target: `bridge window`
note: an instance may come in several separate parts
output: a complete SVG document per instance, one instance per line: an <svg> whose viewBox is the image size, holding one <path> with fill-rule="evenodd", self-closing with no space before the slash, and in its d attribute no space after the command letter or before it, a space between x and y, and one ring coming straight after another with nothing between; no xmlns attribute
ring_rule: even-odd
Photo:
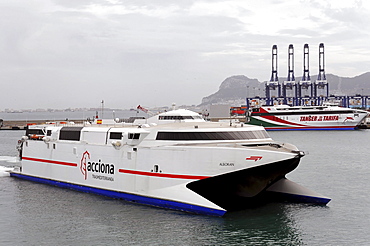
<svg viewBox="0 0 370 246"><path fill-rule="evenodd" d="M43 135L45 134L42 129L26 129L26 136L35 135Z"/></svg>

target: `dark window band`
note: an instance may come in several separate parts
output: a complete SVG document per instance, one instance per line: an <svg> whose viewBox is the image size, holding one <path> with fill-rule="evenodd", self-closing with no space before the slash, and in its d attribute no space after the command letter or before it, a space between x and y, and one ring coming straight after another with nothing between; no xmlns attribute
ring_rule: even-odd
<svg viewBox="0 0 370 246"><path fill-rule="evenodd" d="M169 116L165 115L167 116L159 116L159 120L178 120L193 119L199 119L202 117L198 116L200 117L186 116Z"/></svg>
<svg viewBox="0 0 370 246"><path fill-rule="evenodd" d="M263 129L258 131L239 131L217 132L158 132L156 140L166 140L179 141L214 140L241 140L256 139L260 139L269 138L268 134Z"/></svg>

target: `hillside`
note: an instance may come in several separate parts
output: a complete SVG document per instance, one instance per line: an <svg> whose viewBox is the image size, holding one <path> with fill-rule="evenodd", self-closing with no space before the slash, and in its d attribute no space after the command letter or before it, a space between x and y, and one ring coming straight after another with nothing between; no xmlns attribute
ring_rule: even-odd
<svg viewBox="0 0 370 246"><path fill-rule="evenodd" d="M265 82L261 82L256 79L251 79L243 75L236 75L225 79L221 84L218 91L202 99L200 106L215 104L231 103L236 105L245 103L245 98L258 96L263 97L265 96ZM361 75L351 78L345 77L341 77L331 74L327 74L326 77L329 84L329 94L340 95L350 95L361 94L370 95L370 71ZM311 75L311 80L315 81L318 75ZM279 78L279 82L281 83L287 78ZM300 81L301 77L297 77L295 81Z"/></svg>

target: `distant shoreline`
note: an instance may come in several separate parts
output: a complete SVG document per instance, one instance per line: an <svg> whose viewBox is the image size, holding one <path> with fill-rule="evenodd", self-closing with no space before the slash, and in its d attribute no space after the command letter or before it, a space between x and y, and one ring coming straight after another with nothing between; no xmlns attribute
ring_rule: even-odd
<svg viewBox="0 0 370 246"><path fill-rule="evenodd" d="M0 130L26 130L28 127L28 125L40 124L44 124L47 122L53 122L57 121L57 122L62 121L64 120L13 120L5 121L4 119L3 124L3 125L4 126L0 127ZM73 122L78 123L83 122L83 120L73 120Z"/></svg>

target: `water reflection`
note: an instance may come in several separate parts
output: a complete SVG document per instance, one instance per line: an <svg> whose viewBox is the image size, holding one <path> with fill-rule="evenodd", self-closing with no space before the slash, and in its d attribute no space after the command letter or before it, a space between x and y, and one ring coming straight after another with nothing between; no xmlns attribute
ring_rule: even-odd
<svg viewBox="0 0 370 246"><path fill-rule="evenodd" d="M228 214L223 219L223 224L219 234L219 242L232 245L302 245L301 233L294 220L294 217L289 214L288 204L276 203L272 203L258 208L245 210Z"/></svg>
<svg viewBox="0 0 370 246"><path fill-rule="evenodd" d="M133 204L126 202L35 183L19 180L13 183L17 186L14 192L14 204L18 214L17 218L19 231L18 239L23 240L41 245L52 242L58 244L72 243L76 245L85 245L93 240L95 245L100 244L169 245L302 245L300 231L289 211L289 204L272 203L259 208L230 213L221 218L196 215ZM40 237L45 241L40 243Z"/></svg>

